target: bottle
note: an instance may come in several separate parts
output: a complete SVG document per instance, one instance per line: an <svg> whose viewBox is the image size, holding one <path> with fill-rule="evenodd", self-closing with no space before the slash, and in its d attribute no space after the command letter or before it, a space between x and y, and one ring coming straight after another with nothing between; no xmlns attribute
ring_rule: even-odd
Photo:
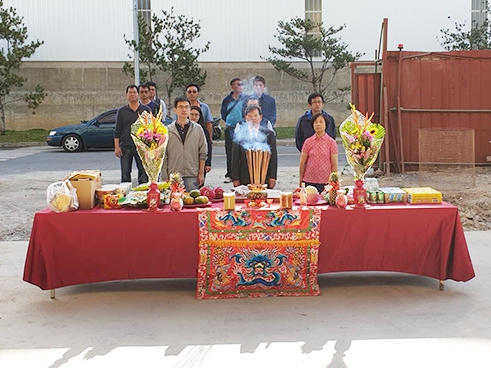
<svg viewBox="0 0 491 368"><path fill-rule="evenodd" d="M301 189L299 195L299 201L300 205L304 206L307 205L307 194L305 184L306 183L302 182Z"/></svg>
<svg viewBox="0 0 491 368"><path fill-rule="evenodd" d="M147 194L147 206L149 211L157 211L158 207L160 203L160 191L159 191L157 183L153 182L150 184L150 188Z"/></svg>

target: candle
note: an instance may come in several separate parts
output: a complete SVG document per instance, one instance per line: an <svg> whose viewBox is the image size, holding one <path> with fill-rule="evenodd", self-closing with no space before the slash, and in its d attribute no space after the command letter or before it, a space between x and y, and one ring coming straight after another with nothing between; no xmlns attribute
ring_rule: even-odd
<svg viewBox="0 0 491 368"><path fill-rule="evenodd" d="M235 210L235 193L231 192L232 193L225 193L223 194L224 198L224 209L229 210Z"/></svg>

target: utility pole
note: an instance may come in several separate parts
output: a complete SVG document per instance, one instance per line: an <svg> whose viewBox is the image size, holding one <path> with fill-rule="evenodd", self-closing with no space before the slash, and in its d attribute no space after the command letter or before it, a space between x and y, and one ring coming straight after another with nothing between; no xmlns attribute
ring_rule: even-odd
<svg viewBox="0 0 491 368"><path fill-rule="evenodd" d="M135 79L135 84L137 87L140 83L140 70L139 53L138 49L139 45L139 40L138 17L138 0L133 0L133 24L134 40L136 44L135 50L134 53L134 65L135 73L134 71Z"/></svg>

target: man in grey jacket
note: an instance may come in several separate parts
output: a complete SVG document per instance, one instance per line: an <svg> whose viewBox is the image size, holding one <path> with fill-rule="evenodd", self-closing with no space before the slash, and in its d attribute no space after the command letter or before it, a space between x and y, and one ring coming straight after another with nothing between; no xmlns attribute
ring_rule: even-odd
<svg viewBox="0 0 491 368"><path fill-rule="evenodd" d="M163 180L169 179L171 173L178 172L182 175L186 191L198 189L200 185L204 183L204 175L205 163L207 156L207 144L204 132L200 125L189 120L190 106L190 101L185 97L177 97L174 101L174 105L177 115L177 119L168 126L168 141L161 174Z"/></svg>

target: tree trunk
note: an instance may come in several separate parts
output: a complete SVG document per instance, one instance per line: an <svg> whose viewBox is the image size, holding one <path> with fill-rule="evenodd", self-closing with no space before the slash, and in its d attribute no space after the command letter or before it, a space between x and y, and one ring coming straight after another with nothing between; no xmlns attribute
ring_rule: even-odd
<svg viewBox="0 0 491 368"><path fill-rule="evenodd" d="M2 99L0 97L0 120L1 122L0 135L5 135L6 131L5 115L4 106Z"/></svg>

